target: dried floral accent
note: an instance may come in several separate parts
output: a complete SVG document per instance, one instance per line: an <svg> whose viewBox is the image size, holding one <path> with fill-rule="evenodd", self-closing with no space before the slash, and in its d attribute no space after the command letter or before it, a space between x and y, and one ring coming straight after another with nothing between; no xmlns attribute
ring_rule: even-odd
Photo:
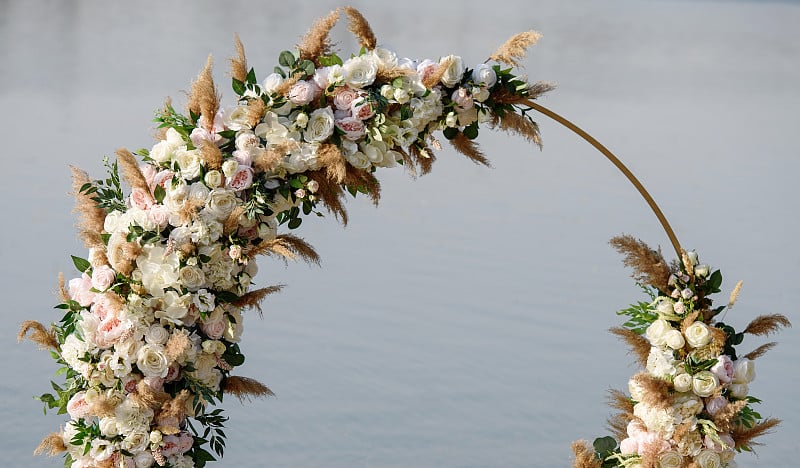
<svg viewBox="0 0 800 468"><path fill-rule="evenodd" d="M64 452L68 449L64 443L62 434L58 433L52 433L44 437L33 453L35 455L46 454L51 457Z"/></svg>
<svg viewBox="0 0 800 468"><path fill-rule="evenodd" d="M660 291L669 291L668 283L671 273L670 269L659 250L653 250L644 242L627 234L614 237L609 243L621 254L624 255L624 265L634 270L632 276L636 281L653 286Z"/></svg>
<svg viewBox="0 0 800 468"><path fill-rule="evenodd" d="M158 430L165 434L175 434L180 432L180 427L186 415L185 412L186 404L192 396L190 392L184 389L179 392L175 397L170 399L163 404L156 418L156 422L158 426Z"/></svg>
<svg viewBox="0 0 800 468"><path fill-rule="evenodd" d="M96 203L89 194L83 192L79 189L92 182L87 173L75 167L70 166L72 174L72 185L76 203L74 210L79 216L78 228L79 236L83 241L87 248L95 248L104 249L105 247L101 234L103 231L106 213L104 209L98 208Z"/></svg>
<svg viewBox="0 0 800 468"><path fill-rule="evenodd" d="M387 67L382 65L378 69L375 80L377 82L390 82L398 78L408 77L412 77L416 74L414 70L394 66L392 67Z"/></svg>
<svg viewBox="0 0 800 468"><path fill-rule="evenodd" d="M216 145L204 139L199 148L200 152L200 157L209 170L218 170L222 167L223 158L222 153Z"/></svg>
<svg viewBox="0 0 800 468"><path fill-rule="evenodd" d="M539 131L538 125L534 122L523 116L515 113L506 113L501 116L495 114L491 126L498 127L504 131L518 135L542 148L542 142Z"/></svg>
<svg viewBox="0 0 800 468"><path fill-rule="evenodd" d="M529 47L537 42L542 37L540 33L533 30L516 34L509 39L494 52L490 57L491 60L502 62L517 68L520 66L518 60L524 58Z"/></svg>
<svg viewBox="0 0 800 468"><path fill-rule="evenodd" d="M224 382L222 389L224 393L234 395L241 401L255 397L274 396L274 393L267 387L256 380L251 378L238 376L229 376Z"/></svg>
<svg viewBox="0 0 800 468"><path fill-rule="evenodd" d="M223 224L223 235L229 235L235 233L239 228L240 224L240 218L245 215L245 209L240 206L235 207L226 219Z"/></svg>
<svg viewBox="0 0 800 468"><path fill-rule="evenodd" d="M130 394L130 397L137 401L141 405L155 410L161 408L163 404L171 398L168 393L161 391L154 390L149 386L145 380L142 380L137 383L135 393Z"/></svg>
<svg viewBox="0 0 800 468"><path fill-rule="evenodd" d="M192 343L188 336L184 333L172 333L164 346L164 353L170 362L174 362L175 361L188 350L192 348Z"/></svg>
<svg viewBox="0 0 800 468"><path fill-rule="evenodd" d="M744 356L747 359L754 360L765 355L768 351L777 346L777 342L769 342L758 347L754 350Z"/></svg>
<svg viewBox="0 0 800 468"><path fill-rule="evenodd" d="M427 88L432 88L439 83L449 67L453 64L454 58L449 56L442 59L435 70L427 76L423 78L422 83Z"/></svg>
<svg viewBox="0 0 800 468"><path fill-rule="evenodd" d="M642 387L644 396L641 401L651 407L665 409L671 405L671 388L669 382L659 378L654 377L646 372L640 372L631 378Z"/></svg>
<svg viewBox="0 0 800 468"><path fill-rule="evenodd" d="M17 337L18 342L20 342L26 338L38 344L41 349L51 349L56 351L60 351L60 346L53 330L49 330L43 325L37 321L29 320L23 322ZM30 335L27 334L31 331Z"/></svg>
<svg viewBox="0 0 800 468"><path fill-rule="evenodd" d="M205 66L191 86L191 91L189 95L188 108L191 113L201 117L201 124L206 130L211 131L215 117L219 109L220 95L214 83L212 75L212 57L208 56Z"/></svg>
<svg viewBox="0 0 800 468"><path fill-rule="evenodd" d="M775 333L782 327L791 327L791 323L786 316L779 314L772 314L768 315L763 315L759 316L748 324L743 333L759 336L768 336L771 334Z"/></svg>
<svg viewBox="0 0 800 468"><path fill-rule="evenodd" d="M462 133L458 133L453 139L449 140L455 149L477 164L491 167L490 162L480 150L477 143L470 139Z"/></svg>
<svg viewBox="0 0 800 468"><path fill-rule="evenodd" d="M772 432L772 430L780 424L782 420L775 418L768 418L756 424L752 427L737 426L732 431L732 436L735 442L735 448L737 449L749 448L754 446L763 445L763 444L754 440L759 437Z"/></svg>
<svg viewBox="0 0 800 468"><path fill-rule="evenodd" d="M266 296L279 292L283 289L284 285L277 285L273 286L270 286L251 291L241 297L236 301L232 303L234 306L242 308L256 308L260 315L262 312L261 303Z"/></svg>
<svg viewBox="0 0 800 468"><path fill-rule="evenodd" d="M347 5L344 9L349 18L348 30L358 39L359 43L364 49L369 50L375 49L377 42L375 35L368 22L358 10Z"/></svg>
<svg viewBox="0 0 800 468"><path fill-rule="evenodd" d="M730 402L713 416L712 420L718 429L719 432L724 433L730 432L734 428L738 416L741 410L747 406L748 402L745 400L738 400L740 401Z"/></svg>
<svg viewBox="0 0 800 468"><path fill-rule="evenodd" d="M292 235L285 234L278 236L273 240L265 241L247 252L248 256L252 257L263 254L272 254L277 255L287 260L292 260L301 259L309 263L313 263L319 265L320 261L319 255L316 252L310 245L300 238Z"/></svg>
<svg viewBox="0 0 800 468"><path fill-rule="evenodd" d="M259 99L252 99L248 101L246 110L248 125L252 128L256 127L260 123L264 116L267 110L267 107L263 100ZM267 172L266 170L261 172Z"/></svg>
<svg viewBox="0 0 800 468"><path fill-rule="evenodd" d="M728 302L727 307L729 309L733 307L737 300L741 290L743 283L742 279L736 285L732 291Z"/></svg>
<svg viewBox="0 0 800 468"><path fill-rule="evenodd" d="M121 148L116 151L117 160L123 172L123 177L133 189L137 189L141 191L143 196L147 197L151 204L155 202L155 201L150 192L149 186L141 171L134 155L124 148Z"/></svg>
<svg viewBox="0 0 800 468"><path fill-rule="evenodd" d="M59 272L58 277L58 295L63 303L68 303L71 299L71 298L67 290L63 272Z"/></svg>
<svg viewBox="0 0 800 468"><path fill-rule="evenodd" d="M231 74L232 78L244 83L247 79L248 67L244 47L240 39L239 35L235 33L234 38L236 53L236 57L232 57L230 60L231 66Z"/></svg>
<svg viewBox="0 0 800 468"><path fill-rule="evenodd" d="M573 468L602 468L602 463L596 456L594 451L586 441L576 441L572 443L572 449L575 456L575 459L573 463Z"/></svg>
<svg viewBox="0 0 800 468"><path fill-rule="evenodd" d="M318 150L318 156L321 166L325 168L326 173L326 177L337 184L343 183L347 175L347 163L338 146L328 143L320 146Z"/></svg>
<svg viewBox="0 0 800 468"><path fill-rule="evenodd" d="M320 56L329 55L331 51L332 45L329 36L330 31L337 22L340 16L340 11L337 9L332 11L326 16L316 21L305 35L297 46L301 60L310 60L319 65L318 60Z"/></svg>
<svg viewBox="0 0 800 468"><path fill-rule="evenodd" d="M651 349L651 345L647 339L640 335L628 329L620 327L614 327L608 330L629 345L629 354L633 354L638 362L642 367L646 367L647 360Z"/></svg>
<svg viewBox="0 0 800 468"><path fill-rule="evenodd" d="M297 72L285 80L276 88L275 93L279 95L288 95L291 88L298 82L303 78L303 73Z"/></svg>

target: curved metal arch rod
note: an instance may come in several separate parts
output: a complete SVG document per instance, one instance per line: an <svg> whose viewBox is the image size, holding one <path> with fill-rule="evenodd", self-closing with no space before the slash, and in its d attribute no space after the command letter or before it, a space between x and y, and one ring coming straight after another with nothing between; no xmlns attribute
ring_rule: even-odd
<svg viewBox="0 0 800 468"><path fill-rule="evenodd" d="M647 203L661 224L669 239L677 255L677 259L682 259L684 252L680 245L676 235L665 216L652 197L642 184L628 168L608 149L593 137L572 122L553 111L530 100L526 100L521 103L561 124L575 133L586 141L599 151L612 163L617 167L634 186Z"/></svg>

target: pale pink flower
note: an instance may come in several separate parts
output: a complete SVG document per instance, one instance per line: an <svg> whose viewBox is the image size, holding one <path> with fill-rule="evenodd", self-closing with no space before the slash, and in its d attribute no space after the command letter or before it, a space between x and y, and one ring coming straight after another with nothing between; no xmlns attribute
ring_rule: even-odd
<svg viewBox="0 0 800 468"><path fill-rule="evenodd" d="M366 133L366 127L362 121L354 117L346 117L336 121L336 127L343 131L344 133L343 137L352 141L356 141L363 137Z"/></svg>
<svg viewBox="0 0 800 468"><path fill-rule="evenodd" d="M352 116L360 120L365 120L371 118L375 113L373 109L372 105L366 98L362 97L354 101L353 102L350 109Z"/></svg>
<svg viewBox="0 0 800 468"><path fill-rule="evenodd" d="M130 199L131 206L132 206L141 210L148 210L153 203L153 197L143 189L139 187L134 187L131 192Z"/></svg>
<svg viewBox="0 0 800 468"><path fill-rule="evenodd" d="M163 230L169 225L169 221L171 212L169 208L165 206L160 204L156 204L151 207L147 212L147 217L153 224L157 225L159 229Z"/></svg>
<svg viewBox="0 0 800 468"><path fill-rule="evenodd" d="M84 307L88 307L94 302L96 293L91 291L92 285L90 276L84 272L81 278L75 278L69 281L68 286L69 294L72 300L74 300Z"/></svg>
<svg viewBox="0 0 800 468"><path fill-rule="evenodd" d="M158 172L158 169L154 165L150 164L143 164L139 166L140 171L144 177L146 182L152 192L154 186L154 180L155 176Z"/></svg>
<svg viewBox="0 0 800 468"><path fill-rule="evenodd" d="M306 105L315 99L321 94L321 90L315 82L302 80L294 84L289 91L288 95L289 101L298 106Z"/></svg>
<svg viewBox="0 0 800 468"><path fill-rule="evenodd" d="M360 92L348 86L344 86L336 89L333 101L334 107L339 110L348 111L350 110L353 102L361 96Z"/></svg>
<svg viewBox="0 0 800 468"><path fill-rule="evenodd" d="M716 375L721 383L730 383L734 376L734 366L733 362L729 356L725 355L722 355L717 358L717 363L711 367L710 371Z"/></svg>
<svg viewBox="0 0 800 468"><path fill-rule="evenodd" d="M116 278L116 272L112 268L107 265L101 265L93 270L91 282L93 288L99 291L104 291L110 287L114 282Z"/></svg>
<svg viewBox="0 0 800 468"><path fill-rule="evenodd" d="M89 404L85 400L86 391L80 391L73 395L71 399L67 402L67 411L71 418L75 420L88 416L89 412Z"/></svg>
<svg viewBox="0 0 800 468"><path fill-rule="evenodd" d="M465 88L460 87L452 93L451 98L455 105L457 110L462 111L471 109L474 105L473 99L471 95Z"/></svg>
<svg viewBox="0 0 800 468"><path fill-rule="evenodd" d="M252 186L254 172L252 168L248 166L244 166L240 165L232 176L226 180L226 186L232 190L237 191L244 190Z"/></svg>
<svg viewBox="0 0 800 468"><path fill-rule="evenodd" d="M429 59L425 59L417 65L417 72L420 78L423 82L439 68L439 64Z"/></svg>
<svg viewBox="0 0 800 468"><path fill-rule="evenodd" d="M115 312L106 316L100 323L97 329L95 336L96 343L99 348L104 349L109 348L127 335L133 329L133 324L128 320L121 320Z"/></svg>

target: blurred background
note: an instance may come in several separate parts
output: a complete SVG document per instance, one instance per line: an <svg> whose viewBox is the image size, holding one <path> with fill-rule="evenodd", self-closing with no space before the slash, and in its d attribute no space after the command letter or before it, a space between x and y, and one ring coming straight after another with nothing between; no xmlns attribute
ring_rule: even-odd
<svg viewBox="0 0 800 468"><path fill-rule="evenodd" d="M322 268L260 260L259 285L286 283L288 287L265 303L263 320L254 313L247 317L242 349L248 360L238 373L266 382L278 397L246 403L226 399L228 449L221 466L260 467L570 467L570 441L605 435L607 389L623 387L636 370L625 346L605 331L623 322L614 312L642 298L607 239L628 232L674 256L666 236L635 190L600 154L559 125L541 116L542 151L514 137L484 130L479 141L495 167L479 167L445 147L431 174L414 181L400 168L380 171L384 195L379 210L362 198L350 203L351 223L344 229L331 218L309 219L298 232L322 254ZM800 104L800 4L793 2L546 0L432 2L428 1L376 2L353 0L375 30L379 43L403 56L434 59L455 52L470 66L480 63L512 34L533 28L544 35L523 63L530 80L556 81L559 87L539 102L574 120L620 156L647 186L673 224L682 245L725 274L721 304L738 280L744 280L743 292L725 321L740 329L759 313L784 313L798 324L797 301L800 265L797 175L800 171L796 137ZM233 105L227 66L237 31L260 80L271 71L281 50L291 48L316 19L341 4L332 1L276 2L225 1L140 2L0 0L0 127L4 141L1 202L5 221L0 236L0 296L3 300L0 448L7 467L61 466L61 460L30 456L41 438L64 423L64 416L44 415L32 396L47 392L56 366L30 342L17 345L15 335L21 320L53 321L57 273L73 271L69 255L86 255L75 235L68 165L77 165L96 177L104 176L101 159L119 147L136 149L153 145L153 111L170 95L182 107L189 84L211 53L224 102ZM761 414L785 419L778 431L761 439L768 445L737 457L741 467L788 467L797 463L800 408L796 396L799 327L781 332L778 347L759 360L751 394L762 399ZM343 21L332 33L344 57L358 50ZM740 349L746 353L766 341L748 338Z"/></svg>

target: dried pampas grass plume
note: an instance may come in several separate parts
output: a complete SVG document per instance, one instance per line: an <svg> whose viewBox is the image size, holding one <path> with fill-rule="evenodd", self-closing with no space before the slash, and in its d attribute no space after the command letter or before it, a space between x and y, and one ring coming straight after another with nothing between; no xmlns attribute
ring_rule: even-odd
<svg viewBox="0 0 800 468"><path fill-rule="evenodd" d="M638 334L631 330L621 327L614 327L608 330L623 341L627 343L630 348L629 353L635 356L637 361L641 367L646 367L647 360L651 349L651 345L648 339Z"/></svg>
<svg viewBox="0 0 800 468"><path fill-rule="evenodd" d="M22 341L26 338L38 344L41 349L51 349L56 351L60 351L60 346L53 330L49 330L38 321L29 320L22 322L17 338L18 342ZM31 331L33 332L29 335L27 334Z"/></svg>
<svg viewBox="0 0 800 468"><path fill-rule="evenodd" d="M212 75L212 57L209 55L205 66L191 86L191 91L189 95L188 107L189 111L195 115L203 117L204 122L200 122L205 126L206 130L211 131L215 117L219 109L220 95L214 83Z"/></svg>
<svg viewBox="0 0 800 468"><path fill-rule="evenodd" d="M505 63L519 69L520 65L518 59L524 58L528 47L536 43L542 36L541 34L532 30L516 34L509 39L494 52L489 58L496 61Z"/></svg>
<svg viewBox="0 0 800 468"><path fill-rule="evenodd" d="M33 455L36 456L45 453L49 456L54 456L67 450L67 448L64 442L62 434L54 432L46 436L34 450Z"/></svg>
<svg viewBox="0 0 800 468"><path fill-rule="evenodd" d="M422 83L426 88L430 89L437 85L440 81L442 77L454 60L452 56L449 56L442 59L439 63L437 67L434 72L433 72L423 79Z"/></svg>
<svg viewBox="0 0 800 468"><path fill-rule="evenodd" d="M58 295L62 303L68 303L71 299L71 298L66 287L66 285L63 272L59 272L58 277Z"/></svg>
<svg viewBox="0 0 800 468"><path fill-rule="evenodd" d="M623 264L628 267L632 268L634 272L631 276L637 281L650 285L661 291L669 291L668 283L671 272L670 268L664 259L660 251L651 249L646 243L628 234L624 234L613 238L609 242L620 254L624 255Z"/></svg>
<svg viewBox="0 0 800 468"><path fill-rule="evenodd" d="M193 395L188 390L184 389L179 392L175 397L165 402L155 419L159 426L159 430L163 433L168 434L174 434L180 432L180 426L185 416L185 412L186 404Z"/></svg>
<svg viewBox="0 0 800 468"><path fill-rule="evenodd" d="M776 346L777 346L777 342L770 342L760 346L743 357L748 358L746 359L754 360L766 354L770 350Z"/></svg>
<svg viewBox="0 0 800 468"><path fill-rule="evenodd" d="M281 82L282 83L275 88L275 94L287 96L290 90L297 82L301 80L304 75L300 72L296 72L290 77Z"/></svg>
<svg viewBox="0 0 800 468"><path fill-rule="evenodd" d="M117 159L122 170L124 180L126 180L132 189L138 189L148 196L151 202L155 202L150 192L149 186L139 167L138 163L135 157L131 152L124 148L120 148L116 152Z"/></svg>
<svg viewBox="0 0 800 468"><path fill-rule="evenodd" d="M200 159L204 162L207 169L210 170L218 170L222 167L223 158L221 150L213 143L207 140L203 140L201 143L199 148L200 152Z"/></svg>
<svg viewBox="0 0 800 468"><path fill-rule="evenodd" d="M300 238L289 234L285 234L276 237L275 239L265 241L249 250L246 254L251 257L262 254L272 254L277 255L287 260L302 259L309 263L320 265L320 258L312 246Z"/></svg>
<svg viewBox="0 0 800 468"><path fill-rule="evenodd" d="M225 393L234 395L242 402L253 397L259 397L274 396L274 394L269 388L252 378L236 376L230 376L223 381L222 390Z"/></svg>
<svg viewBox="0 0 800 468"><path fill-rule="evenodd" d="M542 141L537 124L526 117L514 112L506 112L502 115L495 114L490 125L494 127L499 127L500 129L510 133L516 134L535 144L541 149L542 147Z"/></svg>
<svg viewBox="0 0 800 468"><path fill-rule="evenodd" d="M91 183L91 180L86 172L73 166L70 166L72 174L72 184L73 194L76 200L76 205L73 211L78 214L79 220L77 225L78 229L79 237L87 248L105 249L105 244L102 238L101 233L103 232L106 213L104 209L98 207L90 194L81 193L80 190L85 184Z"/></svg>
<svg viewBox="0 0 800 468"><path fill-rule="evenodd" d="M248 124L251 128L255 128L261 121L264 117L267 111L267 107L263 100L259 98L255 99L250 99L245 110Z"/></svg>
<svg viewBox="0 0 800 468"><path fill-rule="evenodd" d="M244 47L239 36L236 32L234 36L235 47L237 56L230 59L231 67L231 77L241 82L245 82L247 78L248 68Z"/></svg>
<svg viewBox="0 0 800 468"><path fill-rule="evenodd" d="M595 454L594 450L587 441L576 441L572 443L571 447L575 456L575 459L573 463L573 468L601 468L602 464Z"/></svg>
<svg viewBox="0 0 800 468"><path fill-rule="evenodd" d="M492 98L495 103L502 104L520 104L524 105L527 101L538 98L545 93L557 88L554 83L540 81L532 84L528 84L527 89L527 95L523 94L514 93L502 87L498 87L494 89Z"/></svg>
<svg viewBox="0 0 800 468"><path fill-rule="evenodd" d="M764 445L754 441L754 439L761 436L769 433L782 422L781 420L776 418L768 418L750 428L742 426L733 427L732 436L735 442L735 449L741 449L746 447L750 448L757 445Z"/></svg>
<svg viewBox="0 0 800 468"><path fill-rule="evenodd" d="M739 400L734 402L730 402L726 405L713 416L712 419L717 428L719 433L725 433L730 432L734 425L740 411L748 404L747 400Z"/></svg>
<svg viewBox="0 0 800 468"><path fill-rule="evenodd" d="M266 296L279 292L283 289L284 285L277 285L273 286L270 286L251 291L241 297L231 305L242 308L256 308L261 316L262 312L262 309L260 304Z"/></svg>
<svg viewBox="0 0 800 468"><path fill-rule="evenodd" d="M343 183L347 174L347 163L338 146L330 143L324 143L317 149L317 157L321 166L325 168L325 172L328 179L338 184Z"/></svg>
<svg viewBox="0 0 800 468"><path fill-rule="evenodd" d="M763 315L759 316L749 323L744 332L752 335L761 336L767 336L778 331L782 327L791 327L791 323L786 316L779 314L772 314L768 315Z"/></svg>
<svg viewBox="0 0 800 468"><path fill-rule="evenodd" d="M330 31L337 22L340 16L340 11L337 9L332 11L326 16L315 21L310 29L305 35L297 46L299 53L300 60L311 60L319 67L318 59L321 56L330 54L332 45L329 36Z"/></svg>
<svg viewBox="0 0 800 468"><path fill-rule="evenodd" d="M661 409L665 409L671 406L670 390L671 391L669 382L652 376L646 372L639 372L631 378L643 389L643 397L642 402L650 406Z"/></svg>
<svg viewBox="0 0 800 468"><path fill-rule="evenodd" d="M478 144L459 131L454 139L449 140L454 148L475 163L489 167L491 167L490 162L480 150Z"/></svg>
<svg viewBox="0 0 800 468"><path fill-rule="evenodd" d="M375 49L377 42L375 35L368 22L362 14L355 8L348 6L343 8L348 16L349 22L348 30L359 40L360 45L367 50L371 50Z"/></svg>
<svg viewBox="0 0 800 468"><path fill-rule="evenodd" d="M737 300L741 290L743 283L741 279L736 285L730 295L729 300L727 307L728 309L732 308Z"/></svg>

